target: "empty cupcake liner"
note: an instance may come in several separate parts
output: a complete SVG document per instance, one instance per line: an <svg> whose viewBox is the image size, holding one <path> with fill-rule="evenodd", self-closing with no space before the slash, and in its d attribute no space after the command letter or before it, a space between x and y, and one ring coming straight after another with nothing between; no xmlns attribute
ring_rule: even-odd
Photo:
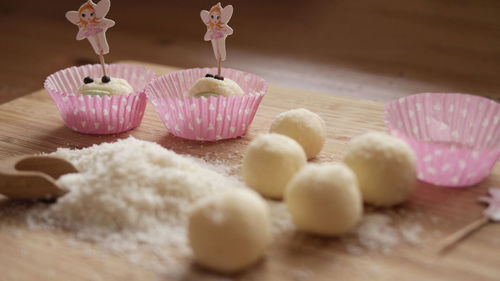
<svg viewBox="0 0 500 281"><path fill-rule="evenodd" d="M146 85L156 77L154 72L144 67L129 65L113 64L105 66L109 76L126 79L135 91L129 95L112 96L95 96L76 94L78 88L82 85L84 77L89 76L94 77L103 77L101 65L96 64L76 67L71 67L57 72L47 77L44 84L45 89L49 92L57 107L66 126L81 133L92 134L115 134L130 130L138 126L142 120L147 101L144 91Z"/></svg>
<svg viewBox="0 0 500 281"><path fill-rule="evenodd" d="M198 98L185 96L194 83L208 73L216 73L217 68L193 68L179 71L159 77L152 82L146 89L146 95L156 109L169 132L176 136L187 139L203 141L214 141L239 137L246 133L254 117L260 103L267 89L267 83L260 77L253 74L231 69L222 68L221 75L235 81L243 90L245 94L240 96L216 97L212 96Z"/></svg>
<svg viewBox="0 0 500 281"><path fill-rule="evenodd" d="M410 96L388 103L385 107L385 122L390 132L404 140L412 147L417 156L417 175L420 180L436 185L452 187L464 187L476 184L486 178L500 156L500 104L486 98L464 94L432 93L424 93Z"/></svg>

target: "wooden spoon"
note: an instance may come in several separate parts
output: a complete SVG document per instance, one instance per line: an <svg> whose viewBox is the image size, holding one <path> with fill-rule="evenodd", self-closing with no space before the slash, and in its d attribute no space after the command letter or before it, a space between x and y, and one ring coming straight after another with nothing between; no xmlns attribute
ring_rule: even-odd
<svg viewBox="0 0 500 281"><path fill-rule="evenodd" d="M78 173L77 169L70 163L63 159L51 156L26 156L21 156L13 157L0 160L0 193L12 199L54 199L64 195L67 191L60 188L55 182L60 176L69 173Z"/></svg>

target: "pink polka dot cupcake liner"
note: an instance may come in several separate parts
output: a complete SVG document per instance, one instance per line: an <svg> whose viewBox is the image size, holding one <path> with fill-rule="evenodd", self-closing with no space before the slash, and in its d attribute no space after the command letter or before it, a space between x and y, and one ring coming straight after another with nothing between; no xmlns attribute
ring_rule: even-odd
<svg viewBox="0 0 500 281"><path fill-rule="evenodd" d="M239 137L246 133L254 117L260 103L267 89L267 84L264 79L256 75L232 69L223 68L221 72L222 76L233 80L244 90L244 95L223 97L186 97L186 94L197 80L203 77L208 73L216 73L217 68L193 68L179 71L159 77L152 82L146 89L146 95L155 108L170 134L186 139L202 141L214 141Z"/></svg>
<svg viewBox="0 0 500 281"><path fill-rule="evenodd" d="M410 96L388 103L385 107L385 123L392 134L406 141L417 154L417 173L420 180L437 185L451 187L464 187L476 184L486 178L500 156L500 103L481 97L464 94L431 93L423 93Z"/></svg>
<svg viewBox="0 0 500 281"><path fill-rule="evenodd" d="M121 133L132 129L138 126L142 120L147 101L144 91L146 85L156 77L155 73L151 70L140 66L116 64L107 65L106 69L108 76L126 79L135 91L129 95L112 96L95 96L76 94L77 90L83 83L83 79L88 76L96 78L103 76L101 65L96 64L76 67L71 67L57 72L47 77L45 81L44 86L54 101L66 126L77 132L88 134L98 134L100 135Z"/></svg>

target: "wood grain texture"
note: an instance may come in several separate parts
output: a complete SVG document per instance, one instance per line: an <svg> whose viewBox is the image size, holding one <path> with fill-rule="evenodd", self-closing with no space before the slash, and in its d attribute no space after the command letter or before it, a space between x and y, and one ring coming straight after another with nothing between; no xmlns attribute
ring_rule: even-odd
<svg viewBox="0 0 500 281"><path fill-rule="evenodd" d="M376 251L367 251L357 254L350 254L346 249L346 245L337 239L325 239L292 232L276 237L263 262L244 272L230 278L237 280L401 280L497 280L500 275L498 252L500 248L500 225L489 224L458 245L444 256L435 256L433 246L440 239L478 218L484 207L477 203L477 197L486 193L487 188L500 185L500 165L497 164L487 179L476 186L465 189L448 189L421 183L409 202L400 207L378 211L389 214L399 223L418 222L424 229L421 245L413 245L402 243L386 254ZM324 118L328 127L328 139L324 149L314 162L338 161L342 159L348 141L353 137L369 130L384 130L382 103L328 95L271 85L247 134L241 138L213 143L201 143L183 140L168 134L152 106L148 105L142 124L131 132L110 136L95 136L79 134L65 127L48 94L43 90L9 102L0 106L0 157L27 153L50 152L59 147L79 148L130 136L156 142L169 149L196 156L204 156L209 159L222 158L229 163L240 164L245 145L259 133L266 132L274 116L283 111L301 106L317 112ZM145 268L129 264L126 258L108 253L87 242L68 244L67 239L71 234L60 231L31 231L17 221L14 215L3 215L0 219L12 221L10 227L0 229L0 262L1 280L216 280L223 278L193 265L189 265L187 271L171 276L159 276ZM175 70L175 68L147 65L160 74ZM0 210L4 212L13 206L9 200L0 199Z"/></svg>

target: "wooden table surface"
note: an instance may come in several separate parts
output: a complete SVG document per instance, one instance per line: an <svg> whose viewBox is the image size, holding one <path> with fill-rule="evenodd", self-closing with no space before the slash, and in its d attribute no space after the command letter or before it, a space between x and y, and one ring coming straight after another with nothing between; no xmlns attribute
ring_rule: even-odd
<svg viewBox="0 0 500 281"><path fill-rule="evenodd" d="M416 245L401 243L392 249L390 253L366 250L356 254L350 253L342 240L319 238L288 231L274 237L274 242L266 254L265 260L249 270L235 276L225 277L210 273L191 264L191 259L182 260L179 272L160 275L147 268L128 263L126 258L111 254L90 243L82 242L67 243L72 234L63 231L29 230L15 218L12 201L0 198L0 280L15 280L213 280L382 280L485 280L492 281L499 280L500 272L498 251L500 247L500 224L490 224L482 228L445 255L439 256L432 251L436 242L481 216L484 206L477 203L477 197L485 194L489 187L500 185L500 167L498 163L487 179L474 187L463 189L450 189L419 183L416 191L408 202L397 208L375 210L390 215L398 225L408 223L422 226L421 242ZM130 136L156 142L169 149L196 156L216 156L226 160L228 165L239 164L246 145L256 134L266 132L272 119L281 111L301 106L315 111L325 119L328 128L326 145L315 162L338 161L342 159L347 143L351 138L368 130L385 130L382 119L383 111L381 103L365 100L360 100L271 85L247 134L241 138L214 143L199 143L180 139L168 134L152 106L148 105L142 125L130 132L111 136L95 136L76 133L64 126L55 106L46 92L41 90L0 106L0 157L25 153L52 152L58 147L69 147L78 148ZM171 67L147 65L160 74L176 70Z"/></svg>
<svg viewBox="0 0 500 281"><path fill-rule="evenodd" d="M288 87L272 86L247 136L238 142L224 144L228 150L240 149L258 132L264 131L272 117L284 108L323 106L320 111L333 127L344 122L357 125L329 133L331 140L319 160L341 160L346 141L366 128L383 129L381 104L365 101L353 101L336 95L379 101L386 101L418 92L465 92L500 99L500 1L492 0L467 1L459 0L433 0L381 1L361 0L276 1L257 0L226 2L235 6L235 12L230 24L236 33L228 38L228 59L223 65L259 74L270 82ZM0 157L16 154L55 150L59 146L81 147L97 142L111 141L117 137L92 137L74 133L62 126L53 105L44 91L39 91L46 76L60 69L71 66L98 62L88 42L74 40L77 28L64 19L64 13L79 6L83 0L51 1L0 1L0 104L37 91L34 95L0 106ZM243 280L332 280L397 280L499 280L500 229L498 225L490 225L477 232L445 257L437 258L425 250L402 246L391 256L375 254L352 257L340 249L337 241L309 239L304 244L301 237L286 237L271 249L264 264L236 278ZM105 57L107 61L133 60L172 65L182 68L215 65L210 44L202 40L204 29L197 13L215 3L205 1L147 0L143 1L122 0L113 2L109 17L118 22L107 34L112 52ZM21 228L18 233L0 230L0 280L153 280L159 277L146 269L131 267L122 259L96 249L98 257L80 249L95 249L90 245L67 247L64 233L29 232ZM437 225L420 218L426 230L439 232L438 239L478 217L483 207L475 203L476 197L494 185L500 186L499 164L493 174L479 186L465 190L442 189L422 184L412 200L405 206L410 212L444 219ZM160 143L165 147L200 156L206 152L194 146L186 151L185 142L167 135L155 113L149 105L143 125L135 130L119 136L133 135ZM29 106L35 103L50 112L38 123L28 124L26 115L18 116L21 112L39 116L40 111ZM299 269L308 270L311 274L302 278L291 273ZM360 108L369 111L374 120L365 118ZM198 280L196 276L186 275L183 280ZM345 117L333 115L334 110L341 112ZM204 149L217 150L219 146L213 145ZM332 94L328 98L313 92ZM10 206L2 201L1 209ZM161 72L173 70L160 68Z"/></svg>
<svg viewBox="0 0 500 281"><path fill-rule="evenodd" d="M255 0L251 1L226 1L221 4L234 4L235 11L230 23L236 32L227 39L228 59L223 65L259 74L273 83L301 89L380 101L385 101L418 92L463 92L500 98L500 0L408 0L404 1L384 0L356 0L277 1ZM0 103L32 92L40 88L45 77L58 70L69 66L98 62L87 41L75 41L76 27L64 19L64 12L78 8L84 0L49 1L0 1ZM111 53L106 56L107 61L134 60L181 67L215 66L210 43L201 40L206 29L199 18L199 11L218 1L192 0L188 1L164 0L113 0L109 16L118 23L107 32Z"/></svg>

